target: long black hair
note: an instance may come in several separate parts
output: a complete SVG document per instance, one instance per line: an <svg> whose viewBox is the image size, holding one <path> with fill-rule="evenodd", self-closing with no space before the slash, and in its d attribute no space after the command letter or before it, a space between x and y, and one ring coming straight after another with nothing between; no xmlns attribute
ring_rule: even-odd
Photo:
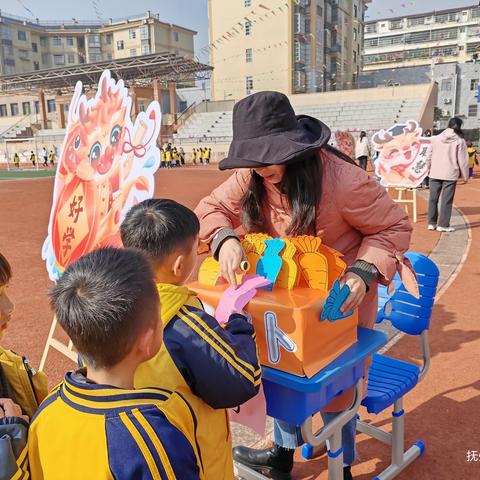
<svg viewBox="0 0 480 480"><path fill-rule="evenodd" d="M316 227L317 209L321 199L322 172L323 168L320 150L316 150L301 159L286 165L286 170L282 180L277 186L278 190L287 196L288 202L291 212L292 221L285 231L287 235L295 236L305 234L316 235ZM248 232L264 232L266 223L264 214L266 198L265 189L262 177L252 170L251 180L242 202L242 222ZM345 161L355 165L354 161L349 157L333 147L326 145L324 149L334 154Z"/></svg>
<svg viewBox="0 0 480 480"><path fill-rule="evenodd" d="M463 121L459 118L458 117L454 117L449 120L448 127L449 128L453 129L453 130L459 137L464 138L464 134L462 130Z"/></svg>

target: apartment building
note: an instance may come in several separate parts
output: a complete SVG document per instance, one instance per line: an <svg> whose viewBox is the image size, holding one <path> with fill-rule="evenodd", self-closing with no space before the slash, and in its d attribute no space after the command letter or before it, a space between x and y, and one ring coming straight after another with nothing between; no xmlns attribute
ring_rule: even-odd
<svg viewBox="0 0 480 480"><path fill-rule="evenodd" d="M361 50L363 42L363 22L365 9L370 0L228 0L209 0L209 26L211 63L214 68L212 79L212 96L214 100L240 99L253 92L264 90L277 90L289 95L299 93L310 93L351 88L355 86L361 67Z"/></svg>
<svg viewBox="0 0 480 480"><path fill-rule="evenodd" d="M155 53L167 52L190 58L194 57L194 38L196 32L183 27L162 22L157 14L149 12L143 15L116 20L110 19L106 22L94 21L80 21L73 18L67 21L34 21L0 12L0 75L22 73L50 68L106 61Z"/></svg>
<svg viewBox="0 0 480 480"><path fill-rule="evenodd" d="M479 57L480 51L480 8L478 3L469 7L461 7L407 16L365 22L363 64L365 72L374 70L429 65L440 63L456 62L463 63Z"/></svg>

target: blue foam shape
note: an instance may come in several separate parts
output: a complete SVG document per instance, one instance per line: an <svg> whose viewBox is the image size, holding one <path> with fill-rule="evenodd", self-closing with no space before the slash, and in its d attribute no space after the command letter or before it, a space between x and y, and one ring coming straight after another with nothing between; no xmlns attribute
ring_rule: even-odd
<svg viewBox="0 0 480 480"><path fill-rule="evenodd" d="M350 294L350 289L347 284L340 288L340 282L336 280L327 298L321 314L321 321L330 320L328 321L333 322L344 319L352 315L354 311L347 312L343 314L340 311L341 306L342 306Z"/></svg>
<svg viewBox="0 0 480 480"><path fill-rule="evenodd" d="M274 285L282 267L282 259L279 255L285 246L285 242L279 238L265 240L266 249L263 256L257 264L256 274L262 276L271 282L270 284L260 288L271 291Z"/></svg>

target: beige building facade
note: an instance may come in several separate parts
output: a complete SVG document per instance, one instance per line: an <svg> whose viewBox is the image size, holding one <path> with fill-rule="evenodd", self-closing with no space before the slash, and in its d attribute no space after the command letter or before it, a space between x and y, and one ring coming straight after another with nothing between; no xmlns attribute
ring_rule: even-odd
<svg viewBox="0 0 480 480"><path fill-rule="evenodd" d="M352 88L361 70L361 47L363 43L363 22L365 9L370 0L228 0L208 0L211 65L215 68L212 75L212 100L238 100L251 93L263 90L277 90L289 95L301 93L311 93Z"/></svg>
<svg viewBox="0 0 480 480"><path fill-rule="evenodd" d="M366 22L364 38L364 53L363 62L365 71L419 66L453 62L465 63L480 56L480 9L478 5L467 7L459 7L446 10L432 11L409 16L395 17Z"/></svg>
<svg viewBox="0 0 480 480"><path fill-rule="evenodd" d="M194 58L194 41L195 31L179 26L161 22L158 14L148 12L143 15L117 20L111 19L107 22L84 22L73 19L66 21L45 22L41 21L36 22L0 12L0 75L4 75L104 61L157 53L172 53L189 58Z"/></svg>

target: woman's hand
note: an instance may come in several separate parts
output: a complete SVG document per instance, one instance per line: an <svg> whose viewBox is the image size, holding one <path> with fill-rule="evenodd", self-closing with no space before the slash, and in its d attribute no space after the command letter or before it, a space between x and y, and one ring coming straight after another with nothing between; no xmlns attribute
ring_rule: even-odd
<svg viewBox="0 0 480 480"><path fill-rule="evenodd" d="M0 398L0 418L15 417L19 417L23 419L28 422L29 420L28 415L22 415L22 411L20 406L12 401L11 399L5 398Z"/></svg>
<svg viewBox="0 0 480 480"><path fill-rule="evenodd" d="M240 242L238 239L232 237L225 240L221 246L218 257L222 275L231 285L236 286L237 284L236 277L236 273L241 273L240 266L241 262L245 259L245 254Z"/></svg>
<svg viewBox="0 0 480 480"><path fill-rule="evenodd" d="M367 290L365 283L358 275L352 272L348 272L342 277L341 281L341 286L346 284L350 289L350 295L349 295L340 309L342 314L349 312L353 310L358 307L362 302L366 294Z"/></svg>

